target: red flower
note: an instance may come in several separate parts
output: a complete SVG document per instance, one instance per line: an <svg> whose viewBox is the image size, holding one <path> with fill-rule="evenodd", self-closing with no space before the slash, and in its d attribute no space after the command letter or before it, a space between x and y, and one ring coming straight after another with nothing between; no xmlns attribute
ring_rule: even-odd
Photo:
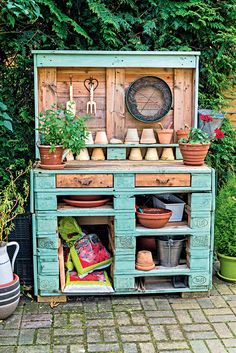
<svg viewBox="0 0 236 353"><path fill-rule="evenodd" d="M214 131L215 133L215 137L216 139L220 139L224 137L224 132L223 132L218 128L217 127Z"/></svg>
<svg viewBox="0 0 236 353"><path fill-rule="evenodd" d="M214 121L213 120L213 119L210 115L206 114L201 114L200 116L200 120L201 120L207 123L210 122Z"/></svg>

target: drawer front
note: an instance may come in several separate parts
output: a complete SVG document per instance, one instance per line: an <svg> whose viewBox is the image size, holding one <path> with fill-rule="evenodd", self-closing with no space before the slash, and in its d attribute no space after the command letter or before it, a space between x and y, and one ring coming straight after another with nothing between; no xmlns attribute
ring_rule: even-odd
<svg viewBox="0 0 236 353"><path fill-rule="evenodd" d="M191 175L189 174L136 174L135 181L135 186L138 187L167 187L186 186L190 186L191 184Z"/></svg>
<svg viewBox="0 0 236 353"><path fill-rule="evenodd" d="M60 174L56 175L56 187L59 188L108 188L113 187L113 175L111 174Z"/></svg>

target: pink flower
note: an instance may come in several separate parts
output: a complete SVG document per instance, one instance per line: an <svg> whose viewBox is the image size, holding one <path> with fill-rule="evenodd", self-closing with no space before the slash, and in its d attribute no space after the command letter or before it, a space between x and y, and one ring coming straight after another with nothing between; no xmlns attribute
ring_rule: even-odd
<svg viewBox="0 0 236 353"><path fill-rule="evenodd" d="M200 116L200 120L201 120L206 123L214 121L213 120L213 119L210 115L206 114L201 114Z"/></svg>
<svg viewBox="0 0 236 353"><path fill-rule="evenodd" d="M215 137L216 139L220 139L224 137L225 136L223 131L222 131L218 128L217 127L214 131L215 133Z"/></svg>

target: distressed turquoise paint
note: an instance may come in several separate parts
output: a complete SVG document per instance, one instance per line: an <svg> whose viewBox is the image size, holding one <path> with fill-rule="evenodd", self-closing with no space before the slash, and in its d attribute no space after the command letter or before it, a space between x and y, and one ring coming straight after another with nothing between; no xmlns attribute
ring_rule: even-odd
<svg viewBox="0 0 236 353"><path fill-rule="evenodd" d="M124 197L115 197L113 203L114 201L114 209L117 210L127 210L134 211L135 209L135 199L134 197L130 198Z"/></svg>
<svg viewBox="0 0 236 353"><path fill-rule="evenodd" d="M114 175L114 186L115 190L120 190L125 189L134 188L134 180L135 176L132 172L132 174L125 174L121 173L123 174L118 174Z"/></svg>
<svg viewBox="0 0 236 353"><path fill-rule="evenodd" d="M126 148L108 147L107 150L107 160L126 160Z"/></svg>
<svg viewBox="0 0 236 353"><path fill-rule="evenodd" d="M57 198L55 194L54 194L43 192L39 193L35 193L35 207L37 210L38 211L55 211L57 208Z"/></svg>
<svg viewBox="0 0 236 353"><path fill-rule="evenodd" d="M192 188L196 190L210 191L211 189L211 175L193 174L192 177Z"/></svg>
<svg viewBox="0 0 236 353"><path fill-rule="evenodd" d="M209 192L205 193L192 193L191 196L191 208L197 211L197 210L204 211L202 210L209 211L212 209L212 194Z"/></svg>

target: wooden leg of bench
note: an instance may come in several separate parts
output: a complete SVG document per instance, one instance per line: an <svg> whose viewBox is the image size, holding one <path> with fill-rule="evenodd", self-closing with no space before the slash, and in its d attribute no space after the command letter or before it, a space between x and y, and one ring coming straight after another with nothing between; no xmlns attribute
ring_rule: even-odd
<svg viewBox="0 0 236 353"><path fill-rule="evenodd" d="M182 292L181 294L181 298L186 299L196 298L200 298L209 297L210 295L210 291L206 291L202 292L198 291L200 292Z"/></svg>
<svg viewBox="0 0 236 353"><path fill-rule="evenodd" d="M53 303L51 302L58 303L63 303L67 302L67 297L65 296L37 296L37 302L40 303Z"/></svg>

